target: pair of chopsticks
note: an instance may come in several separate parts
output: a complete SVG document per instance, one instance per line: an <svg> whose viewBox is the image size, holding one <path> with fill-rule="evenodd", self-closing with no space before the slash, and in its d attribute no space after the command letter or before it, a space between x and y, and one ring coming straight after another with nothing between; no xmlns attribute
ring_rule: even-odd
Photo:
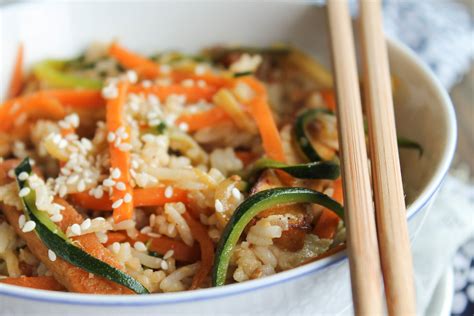
<svg viewBox="0 0 474 316"><path fill-rule="evenodd" d="M390 315L416 315L412 260L409 241L405 207L396 137L395 123L387 51L383 30L380 4L379 0L359 0L360 26L363 72L363 82L369 131L369 140L375 212L373 202L364 132L362 111L353 35L347 0L328 0L327 6L329 19L338 107L337 111L343 180L349 255L354 309L356 315L379 315L383 313L383 304L381 288L380 265L382 269L386 296L387 309Z"/></svg>

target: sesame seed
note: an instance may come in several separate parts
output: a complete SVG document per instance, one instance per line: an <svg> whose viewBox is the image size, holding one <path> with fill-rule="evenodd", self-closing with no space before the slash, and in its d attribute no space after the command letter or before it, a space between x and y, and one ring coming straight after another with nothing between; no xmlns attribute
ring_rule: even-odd
<svg viewBox="0 0 474 316"><path fill-rule="evenodd" d="M126 190L126 186L124 182L117 182L115 186L116 189L120 191L124 191Z"/></svg>
<svg viewBox="0 0 474 316"><path fill-rule="evenodd" d="M116 254L118 254L120 251L120 244L118 242L114 242L112 245L112 251Z"/></svg>
<svg viewBox="0 0 474 316"><path fill-rule="evenodd" d="M130 151L132 149L132 145L128 143L123 143L119 145L118 148L120 151L125 152Z"/></svg>
<svg viewBox="0 0 474 316"><path fill-rule="evenodd" d="M10 178L14 179L16 176L14 169L12 169L7 172L9 173L7 173Z"/></svg>
<svg viewBox="0 0 474 316"><path fill-rule="evenodd" d="M30 232L34 230L36 226L36 223L35 222L30 220L31 221L27 221L24 225L22 229L22 232L26 233Z"/></svg>
<svg viewBox="0 0 474 316"><path fill-rule="evenodd" d="M123 199L119 199L113 203L112 206L113 209L117 209L118 208L123 204L124 200Z"/></svg>
<svg viewBox="0 0 474 316"><path fill-rule="evenodd" d="M79 179L79 175L78 174L74 174L72 175L66 180L66 184L72 184L76 183Z"/></svg>
<svg viewBox="0 0 474 316"><path fill-rule="evenodd" d="M71 232L75 235L81 235L81 229L80 225L76 223L76 224L71 225L70 228Z"/></svg>
<svg viewBox="0 0 474 316"><path fill-rule="evenodd" d="M118 97L118 90L116 86L112 84L109 84L103 88L101 92L103 97L106 99L113 99Z"/></svg>
<svg viewBox="0 0 474 316"><path fill-rule="evenodd" d="M143 227L140 231L140 233L145 234L147 234L151 232L152 230L153 229L149 226L147 226Z"/></svg>
<svg viewBox="0 0 474 316"><path fill-rule="evenodd" d="M144 88L148 88L152 86L152 82L149 80L143 80L142 83L141 83Z"/></svg>
<svg viewBox="0 0 474 316"><path fill-rule="evenodd" d="M54 136L52 138L53 143L57 145L61 140L61 135L59 134L54 134Z"/></svg>
<svg viewBox="0 0 474 316"><path fill-rule="evenodd" d="M199 65L195 67L194 71L196 75L202 75L204 74L206 69L205 68L203 65Z"/></svg>
<svg viewBox="0 0 474 316"><path fill-rule="evenodd" d="M86 230L90 228L91 226L91 220L92 219L88 218L86 220L85 219L81 225L81 230Z"/></svg>
<svg viewBox="0 0 474 316"><path fill-rule="evenodd" d="M160 71L161 73L166 74L170 73L171 69L172 68L168 65L160 65Z"/></svg>
<svg viewBox="0 0 474 316"><path fill-rule="evenodd" d="M178 127L179 127L179 129L185 132L189 130L189 125L187 123L181 122L183 123L180 123Z"/></svg>
<svg viewBox="0 0 474 316"><path fill-rule="evenodd" d="M24 197L30 194L31 190L30 188L26 187L22 188L19 192L19 197Z"/></svg>
<svg viewBox="0 0 474 316"><path fill-rule="evenodd" d="M107 140L110 144L111 143L115 140L116 136L115 133L111 132L109 132L107 136Z"/></svg>
<svg viewBox="0 0 474 316"><path fill-rule="evenodd" d="M48 256L49 260L53 262L56 261L57 257L55 253L50 249L48 249Z"/></svg>
<svg viewBox="0 0 474 316"><path fill-rule="evenodd" d="M58 144L59 149L64 149L66 148L68 144L67 140L63 139L62 138Z"/></svg>
<svg viewBox="0 0 474 316"><path fill-rule="evenodd" d="M161 261L161 266L162 270L168 270L169 266L167 262L164 260Z"/></svg>
<svg viewBox="0 0 474 316"><path fill-rule="evenodd" d="M144 252L147 251L147 248L143 242L137 241L136 243L135 241L134 248L138 251Z"/></svg>
<svg viewBox="0 0 474 316"><path fill-rule="evenodd" d="M21 230L25 224L26 220L25 214L24 216L23 214L21 215L20 216L18 220L18 223Z"/></svg>
<svg viewBox="0 0 474 316"><path fill-rule="evenodd" d="M165 254L163 258L165 260L169 259L170 258L174 255L174 250L168 250Z"/></svg>
<svg viewBox="0 0 474 316"><path fill-rule="evenodd" d="M224 207L222 203L219 199L216 199L215 202L215 210L220 213L224 212Z"/></svg>
<svg viewBox="0 0 474 316"><path fill-rule="evenodd" d="M18 177L19 180L24 181L28 179L29 175L27 172L21 172Z"/></svg>
<svg viewBox="0 0 474 316"><path fill-rule="evenodd" d="M173 192L173 187L169 186L167 186L165 190L164 194L166 198L170 198L173 196L174 190Z"/></svg>
<svg viewBox="0 0 474 316"><path fill-rule="evenodd" d="M103 185L106 187L112 187L117 183L113 180L108 178L103 181Z"/></svg>
<svg viewBox="0 0 474 316"><path fill-rule="evenodd" d="M124 203L130 203L132 200L132 195L130 193L126 193L123 199Z"/></svg>
<svg viewBox="0 0 474 316"><path fill-rule="evenodd" d="M137 73L136 72L132 70L128 70L126 73L127 80L131 83L136 83L138 79Z"/></svg>
<svg viewBox="0 0 474 316"><path fill-rule="evenodd" d="M121 172L119 168L115 168L113 169L112 170L111 175L112 179L116 179L120 178L121 174Z"/></svg>
<svg viewBox="0 0 474 316"><path fill-rule="evenodd" d="M108 237L106 233L102 232L96 232L96 235L100 243L106 243L108 241Z"/></svg>
<svg viewBox="0 0 474 316"><path fill-rule="evenodd" d="M241 193L238 189L234 187L231 192L232 192L232 196L236 199L240 199L241 197Z"/></svg>
<svg viewBox="0 0 474 316"><path fill-rule="evenodd" d="M77 186L77 190L80 192L83 192L85 190L86 186L84 180L80 180Z"/></svg>
<svg viewBox="0 0 474 316"><path fill-rule="evenodd" d="M104 193L104 192L101 186L97 187L94 191L94 198L99 199L103 197Z"/></svg>
<svg viewBox="0 0 474 316"><path fill-rule="evenodd" d="M57 222L61 222L63 218L64 217L60 214L57 214L53 215L50 219L52 220L50 221Z"/></svg>

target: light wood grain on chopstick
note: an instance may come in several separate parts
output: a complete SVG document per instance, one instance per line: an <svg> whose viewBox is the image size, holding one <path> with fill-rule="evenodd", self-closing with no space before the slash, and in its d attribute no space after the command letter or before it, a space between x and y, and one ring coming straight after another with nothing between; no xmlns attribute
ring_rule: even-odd
<svg viewBox="0 0 474 316"><path fill-rule="evenodd" d="M372 173L377 221L378 238L389 315L415 315L415 295L413 278L412 257L410 248L402 183L399 160L393 104L387 50L383 29L380 4L378 0L360 0L360 26L362 45L362 53L366 109L368 122Z"/></svg>
<svg viewBox="0 0 474 316"><path fill-rule="evenodd" d="M329 0L327 4L331 37L332 51L338 105L337 109L339 138L341 150L341 161L344 189L345 222L347 227L348 248L354 308L356 315L380 315L382 311L381 279L378 249L368 163L364 131L353 36L350 18L346 0Z"/></svg>

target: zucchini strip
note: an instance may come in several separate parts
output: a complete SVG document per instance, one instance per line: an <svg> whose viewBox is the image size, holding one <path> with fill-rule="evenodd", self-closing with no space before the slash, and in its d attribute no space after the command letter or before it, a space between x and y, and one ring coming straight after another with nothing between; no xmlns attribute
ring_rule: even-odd
<svg viewBox="0 0 474 316"><path fill-rule="evenodd" d="M330 110L324 109L310 109L305 111L296 118L294 129L296 140L300 148L309 161L318 161L323 160L313 147L306 132L306 126L311 120L316 119L318 115L323 114L333 114Z"/></svg>
<svg viewBox="0 0 474 316"><path fill-rule="evenodd" d="M397 137L397 143L399 148L414 149L418 151L420 157L423 155L424 151L423 147L418 143L410 139L403 137L399 137L401 136Z"/></svg>
<svg viewBox="0 0 474 316"><path fill-rule="evenodd" d="M304 188L290 187L292 188L275 188L259 192L249 197L238 206L227 224L219 241L214 262L212 276L212 282L213 286L220 286L225 284L230 259L235 246L248 223L258 214L267 209L278 205L290 203L312 203L321 205L335 212L342 219L344 215L343 207L339 203L322 193L310 189Z"/></svg>
<svg viewBox="0 0 474 316"><path fill-rule="evenodd" d="M297 178L304 179L327 179L334 180L338 178L340 174L340 169L339 164L333 162L323 161L317 161L304 164L288 165L284 163L267 158L263 158L254 163L247 177L250 179L255 179L264 169L279 169Z"/></svg>
<svg viewBox="0 0 474 316"><path fill-rule="evenodd" d="M66 73L62 71L63 67L68 63L66 61L56 60L47 60L36 65L33 69L33 73L41 80L43 80L53 87L62 88L79 88L100 89L102 86L102 81L94 79L86 78Z"/></svg>
<svg viewBox="0 0 474 316"><path fill-rule="evenodd" d="M130 276L85 252L81 249L73 245L73 241L65 237L63 232L50 220L46 213L36 208L35 202L34 189L29 194L22 198L25 216L30 220L34 221L36 225L35 232L47 248L51 249L54 253L65 261L86 271L122 285L128 288L138 294L149 294L148 290L140 283ZM31 174L32 170L28 157L15 168L16 177L20 190L28 186L27 180L19 180L20 173L24 172Z"/></svg>

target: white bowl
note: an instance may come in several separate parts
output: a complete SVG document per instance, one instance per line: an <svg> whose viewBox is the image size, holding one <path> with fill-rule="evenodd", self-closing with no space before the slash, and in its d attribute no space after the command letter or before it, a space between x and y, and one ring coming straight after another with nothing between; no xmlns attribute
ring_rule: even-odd
<svg viewBox="0 0 474 316"><path fill-rule="evenodd" d="M329 52L325 10L309 4L300 3L236 2L128 2L24 3L8 5L1 8L1 81L0 92L3 96L18 41L25 43L27 64L48 57L70 57L81 51L92 41L108 41L116 39L131 49L146 53L172 48L195 51L205 46L220 43L236 43L261 46L277 42L288 42L310 52L328 65ZM3 313L47 312L104 315L112 313L132 313L159 312L163 314L221 314L225 313L280 314L334 314L351 307L349 271L345 253L341 252L323 260L265 278L222 287L179 293L133 296L104 296L49 292L0 284L0 304ZM405 187L409 204L408 211L410 233L413 238L447 171L453 155L456 138L455 116L449 97L432 73L406 47L395 41L389 40L391 71L399 80L396 96L396 109L398 134L412 138L421 143L426 152L420 160L414 151L402 150L401 155Z"/></svg>

